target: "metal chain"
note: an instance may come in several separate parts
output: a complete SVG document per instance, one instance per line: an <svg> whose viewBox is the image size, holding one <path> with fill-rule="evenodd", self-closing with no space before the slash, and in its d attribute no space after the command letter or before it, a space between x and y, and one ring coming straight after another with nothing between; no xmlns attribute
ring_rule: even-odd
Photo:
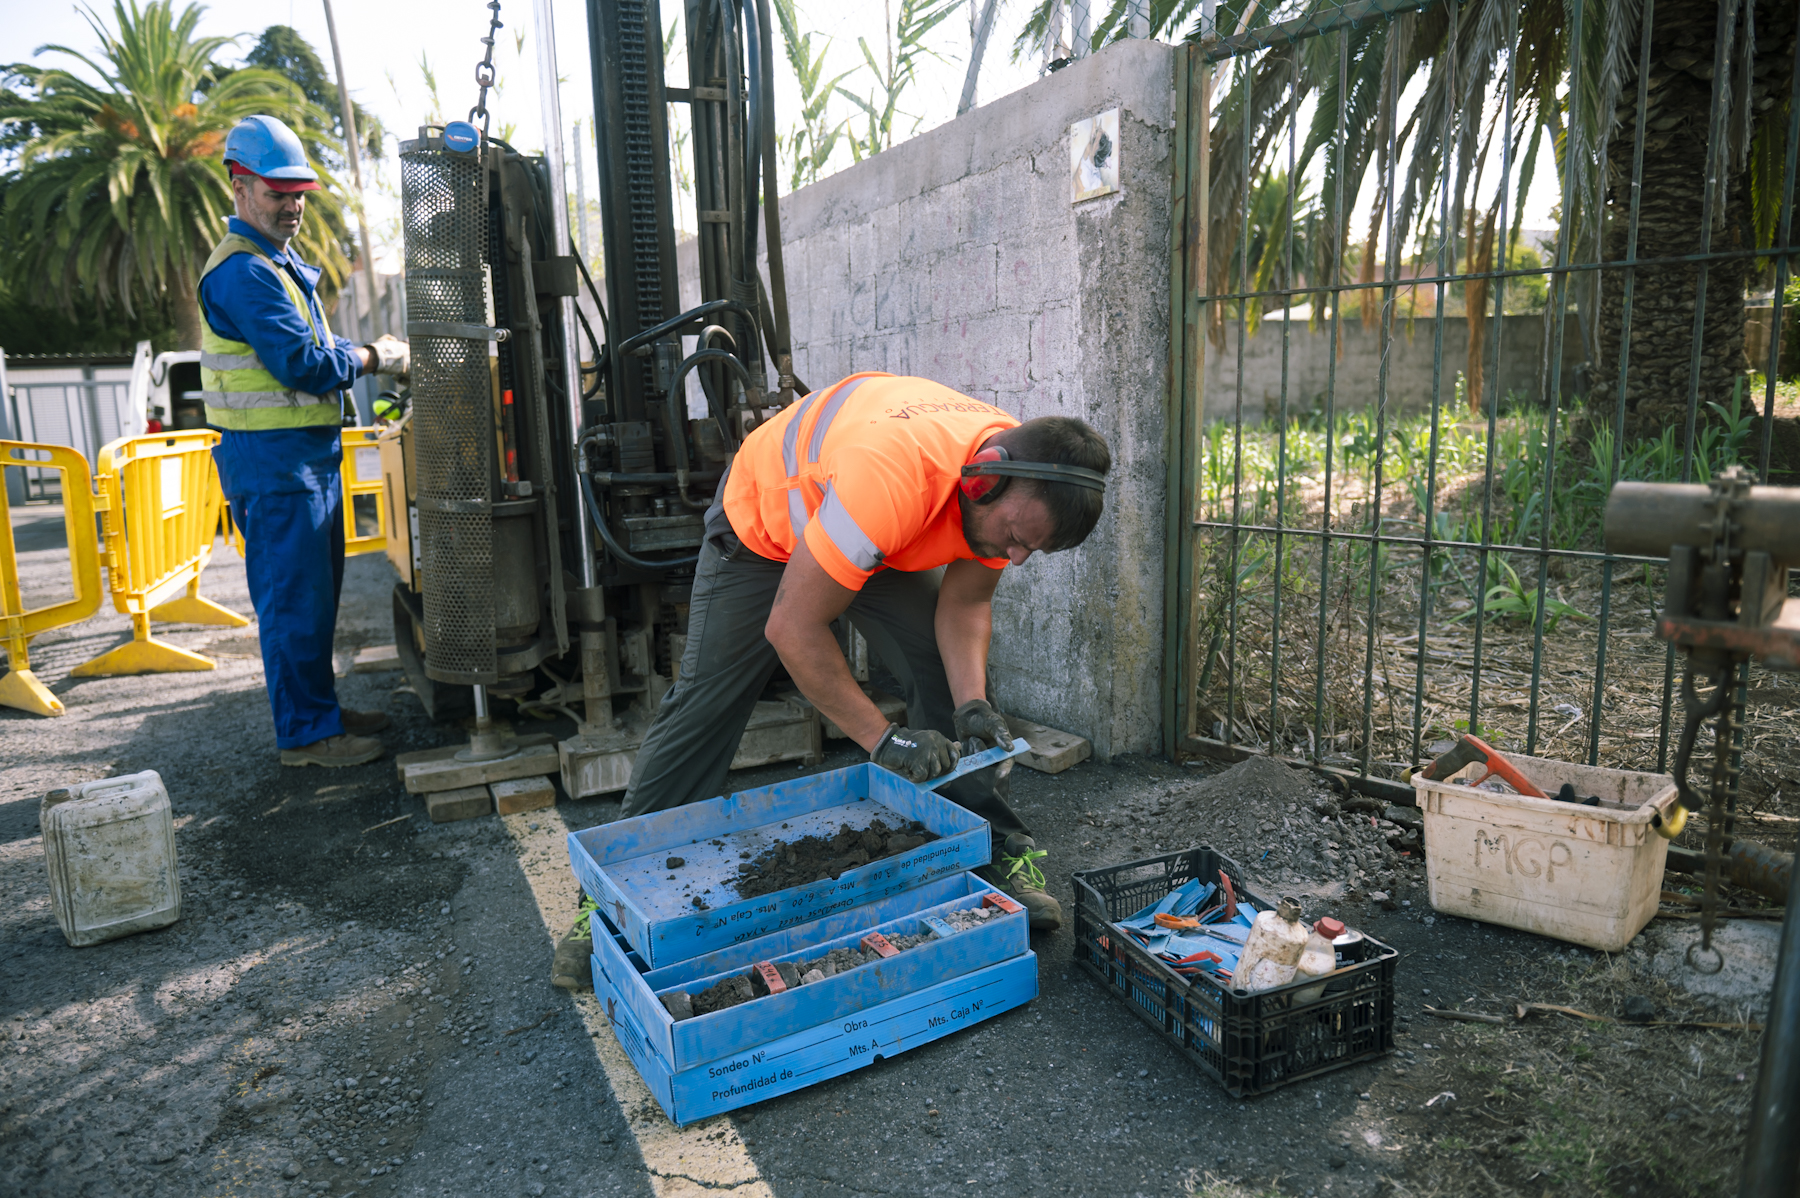
<svg viewBox="0 0 1800 1198"><path fill-rule="evenodd" d="M469 123L474 123L479 119L481 132L486 138L490 116L485 100L489 89L494 86L496 77L492 60L497 33L503 26L499 16L501 7L499 0L489 0L487 7L492 11L488 35L478 40L487 48L484 57L475 67L475 79L480 88L477 103L469 112Z"/></svg>
<svg viewBox="0 0 1800 1198"><path fill-rule="evenodd" d="M1683 687L1690 725L1686 739L1691 747L1692 732L1710 710L1716 712L1714 760L1707 795L1707 828L1704 846L1704 883L1701 907L1701 940L1687 950L1688 965L1700 972L1717 973L1723 966L1723 956L1711 945L1721 903L1719 894L1724 862L1728 812L1735 812L1739 771L1732 760L1732 749L1740 726L1736 710L1736 690L1740 657L1733 655L1717 662L1711 676L1713 695L1703 705L1694 691L1692 660ZM1714 511L1710 566L1739 575L1731 560L1742 553L1732 542L1739 527L1734 517L1749 495L1750 478L1735 466L1710 481ZM1714 955L1713 968L1701 969L1695 950ZM1686 787L1685 759L1677 785Z"/></svg>

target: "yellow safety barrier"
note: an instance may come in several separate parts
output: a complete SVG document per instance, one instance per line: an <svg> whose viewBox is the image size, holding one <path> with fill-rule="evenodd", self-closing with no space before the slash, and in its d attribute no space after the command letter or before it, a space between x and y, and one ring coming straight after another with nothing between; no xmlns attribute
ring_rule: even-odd
<svg viewBox="0 0 1800 1198"><path fill-rule="evenodd" d="M377 440L380 428L345 428L342 432L342 466L341 471L346 556L385 551L388 532L385 506L382 501L382 471Z"/></svg>
<svg viewBox="0 0 1800 1198"><path fill-rule="evenodd" d="M31 669L26 647L31 638L53 628L80 622L98 611L101 595L99 560L95 537L94 513L106 506L92 495L89 467L79 452L67 447L0 440L0 644L5 644L10 668L0 679L0 704L45 716L63 716L65 706L38 680ZM60 471L66 542L69 550L73 598L65 602L28 610L24 605L4 479L4 467L26 465Z"/></svg>
<svg viewBox="0 0 1800 1198"><path fill-rule="evenodd" d="M249 620L199 595L199 579L210 558L220 515L221 497L211 450L220 437L213 431L187 431L121 439L103 447L96 469L100 492L108 502L104 523L108 576L115 609L132 617L133 640L73 669L76 676L114 675L214 669L212 660L153 638L150 620L231 626L246 626Z"/></svg>
<svg viewBox="0 0 1800 1198"><path fill-rule="evenodd" d="M388 532L387 514L382 499L383 484L377 437L381 430L373 428L346 428L342 430L342 446L340 476L346 556L385 551ZM244 534L232 516L228 504L224 504L222 532L242 557L244 553ZM367 497L367 503L357 504L358 497Z"/></svg>

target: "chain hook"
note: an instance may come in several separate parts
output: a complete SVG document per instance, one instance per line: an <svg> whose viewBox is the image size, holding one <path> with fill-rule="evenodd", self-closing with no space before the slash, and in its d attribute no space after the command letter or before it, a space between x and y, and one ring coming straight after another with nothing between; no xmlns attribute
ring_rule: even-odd
<svg viewBox="0 0 1800 1198"><path fill-rule="evenodd" d="M486 94L495 84L497 76L492 60L497 33L503 26L499 16L501 7L500 0L489 0L487 6L491 11L490 25L487 36L478 40L487 48L484 57L475 67L475 80L480 88L476 105L469 112L469 122L474 123L479 119L481 132L485 140L488 133L489 111L486 105Z"/></svg>

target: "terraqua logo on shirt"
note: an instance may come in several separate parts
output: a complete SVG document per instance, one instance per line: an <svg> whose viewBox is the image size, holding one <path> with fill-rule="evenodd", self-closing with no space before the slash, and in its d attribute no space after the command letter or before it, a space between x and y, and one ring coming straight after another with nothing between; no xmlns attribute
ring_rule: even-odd
<svg viewBox="0 0 1800 1198"><path fill-rule="evenodd" d="M897 409L887 409L888 418L908 420L914 417L946 413L971 413L983 415L1002 416L1007 414L998 409L974 400L966 400L957 402L943 403L928 402L909 404Z"/></svg>

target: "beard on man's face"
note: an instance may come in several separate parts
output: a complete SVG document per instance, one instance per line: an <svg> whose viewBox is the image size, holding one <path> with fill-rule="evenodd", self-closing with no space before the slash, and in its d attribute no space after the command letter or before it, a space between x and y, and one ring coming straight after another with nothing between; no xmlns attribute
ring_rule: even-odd
<svg viewBox="0 0 1800 1198"><path fill-rule="evenodd" d="M983 539L978 528L983 513L978 512L979 506L959 489L958 498L962 527L966 541L972 551L979 557L993 559L1007 556L1001 548Z"/></svg>

